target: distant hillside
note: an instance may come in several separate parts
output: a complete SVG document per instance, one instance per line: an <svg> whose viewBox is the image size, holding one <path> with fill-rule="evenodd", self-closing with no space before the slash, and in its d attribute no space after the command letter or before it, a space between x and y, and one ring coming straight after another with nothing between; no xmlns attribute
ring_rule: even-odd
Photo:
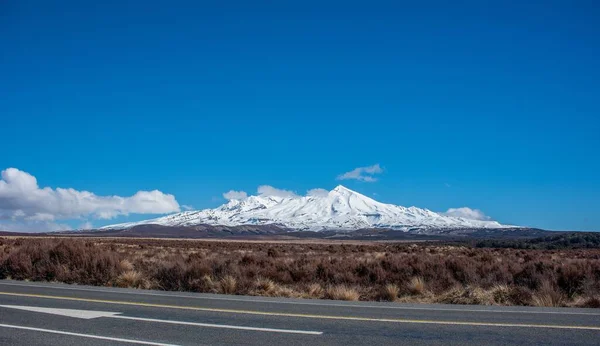
<svg viewBox="0 0 600 346"><path fill-rule="evenodd" d="M374 228L360 229L348 232L341 232L337 230L324 230L319 232L309 231L294 231L274 225L252 225L230 226L199 225L193 226L166 226L150 224L146 225L139 225L124 229L109 229L78 231L68 231L45 233L0 233L5 236L52 236L85 237L173 238L202 239L208 238L221 239L329 239L346 240L385 241L421 241L426 240L448 242L469 242L470 245L475 246L475 241L486 239L492 240L488 243L478 242L481 247L493 243L492 239L498 240L502 246L515 247L508 240L518 239L517 243L535 238L554 236L556 232L525 228L479 229L468 228L448 229L431 229L425 232L421 230L413 231L403 231L390 229Z"/></svg>
<svg viewBox="0 0 600 346"><path fill-rule="evenodd" d="M480 240L475 243L475 247L505 248L528 249L545 249L549 250L562 249L600 248L600 232L571 232L565 233L561 232L556 234L530 239L490 239Z"/></svg>

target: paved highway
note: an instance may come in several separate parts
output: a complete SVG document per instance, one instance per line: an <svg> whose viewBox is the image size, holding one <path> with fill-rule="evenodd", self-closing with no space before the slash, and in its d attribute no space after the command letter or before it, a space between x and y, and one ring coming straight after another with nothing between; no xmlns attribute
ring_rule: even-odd
<svg viewBox="0 0 600 346"><path fill-rule="evenodd" d="M533 344L556 345L598 345L600 341L600 310L586 309L426 305L368 302L343 302L319 300L304 300L137 290L12 281L0 281L0 345L128 345L345 345L529 345Z"/></svg>

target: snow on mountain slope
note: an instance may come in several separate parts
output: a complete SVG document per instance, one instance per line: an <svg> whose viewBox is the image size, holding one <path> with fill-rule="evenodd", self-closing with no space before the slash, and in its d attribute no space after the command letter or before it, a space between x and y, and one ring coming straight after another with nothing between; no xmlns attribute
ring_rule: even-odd
<svg viewBox="0 0 600 346"><path fill-rule="evenodd" d="M231 226L275 224L296 230L353 230L365 228L388 228L404 230L419 228L499 228L506 227L495 221L481 221L443 215L429 210L412 207L408 208L390 204L381 203L340 185L324 196L285 197L263 196L251 196L242 200L232 200L217 208L198 211L189 211L145 221L107 226L101 229L122 229L145 224L156 224L166 226L192 226L202 224Z"/></svg>
<svg viewBox="0 0 600 346"><path fill-rule="evenodd" d="M188 211L151 220L107 226L101 229L120 229L147 224L156 224L166 226L192 226L201 224L230 226L275 224L297 230L354 230L364 228L388 228L406 230L414 228L501 228L506 227L495 221L481 221L443 215L429 210L412 207L408 208L391 204L384 204L340 185L324 196L286 197L262 196L251 196L242 200L232 200L218 208L195 211Z"/></svg>

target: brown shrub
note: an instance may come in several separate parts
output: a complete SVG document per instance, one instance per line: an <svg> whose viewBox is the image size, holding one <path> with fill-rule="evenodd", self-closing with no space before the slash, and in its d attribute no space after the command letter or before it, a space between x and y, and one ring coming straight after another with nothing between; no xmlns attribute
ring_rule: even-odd
<svg viewBox="0 0 600 346"><path fill-rule="evenodd" d="M47 281L57 281L69 283L76 283L94 285L106 285L120 273L120 259L118 254L100 249L82 241L74 240L44 239L29 239L22 242L16 242L14 247L0 265L2 276L20 280Z"/></svg>
<svg viewBox="0 0 600 346"><path fill-rule="evenodd" d="M511 290L507 285L501 284L497 284L499 285L495 285L491 290L491 293L494 303L501 305L506 305L510 303L511 301Z"/></svg>
<svg viewBox="0 0 600 346"><path fill-rule="evenodd" d="M577 294L581 293L587 277L591 276L589 268L586 264L579 261L561 265L557 272L557 285L562 291L570 297L573 297Z"/></svg>
<svg viewBox="0 0 600 346"><path fill-rule="evenodd" d="M452 304L467 304L490 305L494 305L494 299L492 291L487 291L479 287L468 286L466 287L457 287L435 298L435 302L439 303Z"/></svg>
<svg viewBox="0 0 600 346"><path fill-rule="evenodd" d="M155 282L158 289L169 291L182 291L186 288L185 275L185 265L180 262L164 262L162 261L156 264L156 267L152 274L152 278Z"/></svg>
<svg viewBox="0 0 600 346"><path fill-rule="evenodd" d="M527 287L517 286L512 286L508 292L509 298L508 302L512 305L524 305L522 306L532 305L533 293Z"/></svg>
<svg viewBox="0 0 600 346"><path fill-rule="evenodd" d="M585 298L579 301L575 304L575 306L585 308L600 308L600 297L588 297L590 298Z"/></svg>

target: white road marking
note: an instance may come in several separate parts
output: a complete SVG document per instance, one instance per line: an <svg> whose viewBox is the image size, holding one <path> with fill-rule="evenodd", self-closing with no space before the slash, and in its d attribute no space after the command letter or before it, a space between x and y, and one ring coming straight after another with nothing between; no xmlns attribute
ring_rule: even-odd
<svg viewBox="0 0 600 346"><path fill-rule="evenodd" d="M0 307L36 312L58 315L69 317L84 319L92 319L102 317L111 317L120 314L119 312L108 312L102 311L82 310L66 309L52 308L48 308L29 306L5 305L0 305Z"/></svg>
<svg viewBox="0 0 600 346"><path fill-rule="evenodd" d="M600 312L556 311L533 310L495 309L491 310L487 309L478 309L459 307L454 308L434 307L401 306L379 305L374 305L347 303L334 303L326 301L319 302L303 301L289 301L264 299L261 297L248 296L248 299L230 297L216 297L187 295L177 294L168 294L148 292L133 292L122 290L114 291L90 288L78 287L67 287L56 285L37 285L4 282L0 281L0 285L24 287L37 288L45 288L61 290L88 291L88 292L109 293L126 294L140 296L152 296L178 298L184 298L204 300L233 301L237 302L277 304L342 307L351 308L390 309L405 310L428 311L465 312L490 313L507 313L530 314L545 314L568 315L600 316Z"/></svg>
<svg viewBox="0 0 600 346"><path fill-rule="evenodd" d="M119 312L113 312L86 310L64 309L29 306L7 305L0 305L1 308L17 309L26 311L57 315L82 319L92 319L104 317L107 318L114 318L139 321L192 326L214 328L231 329L266 332L311 335L322 335L322 332L314 331L297 330L287 329L280 329L257 327L240 326L191 322L182 321L164 320L147 318L135 317L121 316Z"/></svg>
<svg viewBox="0 0 600 346"><path fill-rule="evenodd" d="M146 318L132 317L117 315L119 316L109 316L112 318L132 320L151 322L171 324L184 325L204 327L217 328L232 329L254 331L269 332L284 333L295 334L318 335L322 335L324 332L311 331L297 330L279 329L267 328L255 327L251 327L228 325L213 324L190 322L163 320Z"/></svg>
<svg viewBox="0 0 600 346"><path fill-rule="evenodd" d="M164 346L178 346L174 344L170 344L153 342L136 340L103 336L87 334L68 332L57 330L46 329L30 327L4 324L0 324L0 328L8 328L40 332L72 336L96 339L126 343L145 345Z"/></svg>
<svg viewBox="0 0 600 346"><path fill-rule="evenodd" d="M260 311L207 308L188 306L166 305L147 303L137 303L133 302L104 300L67 297L37 295L0 292L0 295L18 296L60 300L79 301L98 303L134 306L175 309L197 311L217 312L239 314L304 318L335 320L362 321L378 322L399 323L434 324L449 325L484 326L509 327L540 328L570 329L589 330L600 331L600 326L560 325L530 324L519 324L507 323L485 322L453 321L435 320L404 319L382 318L372 318L366 317L312 314L285 313ZM115 315L109 317L118 318L122 316Z"/></svg>

